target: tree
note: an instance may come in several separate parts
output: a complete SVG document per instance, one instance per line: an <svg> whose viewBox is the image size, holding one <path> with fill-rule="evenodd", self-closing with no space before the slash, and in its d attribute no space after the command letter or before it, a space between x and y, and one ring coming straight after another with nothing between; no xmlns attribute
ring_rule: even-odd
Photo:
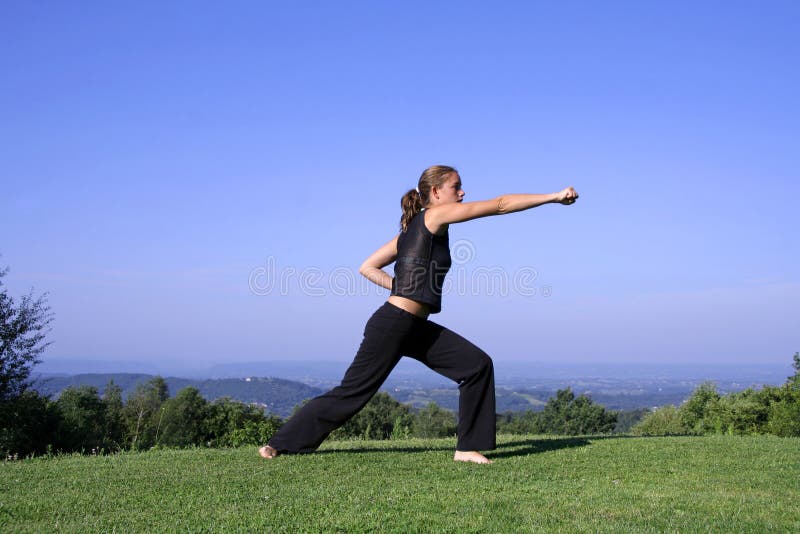
<svg viewBox="0 0 800 534"><path fill-rule="evenodd" d="M681 435L686 434L688 430L683 423L678 409L672 405L665 405L648 414L638 423L632 427L631 432L635 435L657 436L672 435Z"/></svg>
<svg viewBox="0 0 800 534"><path fill-rule="evenodd" d="M29 377L33 366L40 362L39 357L50 343L44 341L53 317L44 295L34 298L32 289L28 295L24 295L17 306L2 284L2 278L9 271L5 268L0 270L0 402L15 399L29 387Z"/></svg>
<svg viewBox="0 0 800 534"><path fill-rule="evenodd" d="M616 413L607 411L603 406L595 404L589 397L582 395L576 397L570 388L558 390L555 397L551 398L539 416L540 425L539 432L548 433L572 435L595 433L604 433L612 431L616 422Z"/></svg>
<svg viewBox="0 0 800 534"><path fill-rule="evenodd" d="M264 416L261 420L255 421L247 421L242 428L235 429L225 437L230 446L237 447L245 445L265 445L282 424L282 420L277 416Z"/></svg>
<svg viewBox="0 0 800 534"><path fill-rule="evenodd" d="M771 433L783 437L800 436L800 392L787 387L785 397L771 405L769 415L767 426L767 430Z"/></svg>
<svg viewBox="0 0 800 534"><path fill-rule="evenodd" d="M124 432L122 389L111 379L105 387L102 399L105 406L104 437L104 447L108 450L119 450L123 448Z"/></svg>
<svg viewBox="0 0 800 534"><path fill-rule="evenodd" d="M795 372L780 389L776 399L769 407L767 430L771 433L782 437L795 436L800 436L800 352L796 352L793 357L793 367Z"/></svg>
<svg viewBox="0 0 800 534"><path fill-rule="evenodd" d="M720 396L713 382L705 382L697 387L690 398L679 408L682 424L690 431L699 434L703 434L709 430L705 424L704 419L713 405L719 402Z"/></svg>
<svg viewBox="0 0 800 534"><path fill-rule="evenodd" d="M788 377L787 384L791 387L800 389L800 352L796 352L793 357L793 367L795 372L792 376Z"/></svg>
<svg viewBox="0 0 800 534"><path fill-rule="evenodd" d="M105 431L105 406L99 396L96 388L91 386L81 386L79 387L69 387L62 392L56 403L62 415L59 444L62 450L83 452L96 451L102 448Z"/></svg>
<svg viewBox="0 0 800 534"><path fill-rule="evenodd" d="M204 440L202 429L207 409L207 402L200 394L199 389L192 387L186 387L179 391L174 398L165 401L162 410L163 416L161 422L159 436L156 444L161 445L183 447L194 444L202 444Z"/></svg>
<svg viewBox="0 0 800 534"><path fill-rule="evenodd" d="M246 422L251 420L246 412L245 405L228 397L223 397L216 400L208 406L204 423L204 433L208 438L212 446L226 446L230 445L227 439L231 432L244 426Z"/></svg>
<svg viewBox="0 0 800 534"><path fill-rule="evenodd" d="M504 434L520 435L541 433L540 412L535 412L529 409L522 412L505 412L499 415L497 421L497 432Z"/></svg>
<svg viewBox="0 0 800 534"><path fill-rule="evenodd" d="M373 397L362 410L332 434L333 439L352 438L377 439L390 439L396 424L409 427L412 425L412 418L409 407L398 402L385 392L380 392Z"/></svg>
<svg viewBox="0 0 800 534"><path fill-rule="evenodd" d="M430 402L426 407L422 409L414 415L413 426L413 435L416 437L428 438L443 437L449 437L455 435L457 429L456 418L454 413L439 406L435 402Z"/></svg>
<svg viewBox="0 0 800 534"><path fill-rule="evenodd" d="M261 408L223 397L208 405L202 429L207 445L217 447L265 444L283 422L278 416L265 414Z"/></svg>
<svg viewBox="0 0 800 534"><path fill-rule="evenodd" d="M20 457L35 454L43 454L56 445L57 439L56 433L61 423L61 416L56 404L33 390L27 390L16 398L0 403L0 452L4 455L16 455Z"/></svg>
<svg viewBox="0 0 800 534"><path fill-rule="evenodd" d="M163 404L168 398L168 391L166 383L162 377L158 376L146 382L138 384L134 391L129 396L123 410L123 415L130 446L134 449L149 448L157 442L161 421L161 409Z"/></svg>

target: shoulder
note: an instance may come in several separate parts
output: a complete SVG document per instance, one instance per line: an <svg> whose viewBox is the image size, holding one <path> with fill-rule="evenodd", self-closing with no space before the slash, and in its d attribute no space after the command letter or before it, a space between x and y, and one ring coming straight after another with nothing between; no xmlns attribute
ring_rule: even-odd
<svg viewBox="0 0 800 534"><path fill-rule="evenodd" d="M419 214L421 226L429 233L436 236L444 236L448 234L449 223L442 223L438 221L435 213L438 208L429 208L424 210ZM431 215L432 211L434 215Z"/></svg>

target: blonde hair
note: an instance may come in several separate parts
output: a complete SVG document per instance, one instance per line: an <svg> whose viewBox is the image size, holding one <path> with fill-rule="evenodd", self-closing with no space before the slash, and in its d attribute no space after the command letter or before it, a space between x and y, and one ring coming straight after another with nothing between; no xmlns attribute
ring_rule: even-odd
<svg viewBox="0 0 800 534"><path fill-rule="evenodd" d="M434 165L424 170L420 178L416 189L412 189L405 193L401 199L401 205L402 213L400 221L401 230L405 233L411 220L429 203L431 191L433 187L441 188L449 175L458 172L455 168L449 166L439 165Z"/></svg>

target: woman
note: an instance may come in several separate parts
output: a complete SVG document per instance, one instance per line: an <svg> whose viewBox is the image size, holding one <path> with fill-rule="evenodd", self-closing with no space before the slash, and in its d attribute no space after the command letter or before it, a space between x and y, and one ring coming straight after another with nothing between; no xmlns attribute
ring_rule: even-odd
<svg viewBox="0 0 800 534"><path fill-rule="evenodd" d="M495 393L492 361L486 353L459 335L429 320L429 314L440 312L443 281L451 263L448 241L448 225L488 216L505 214L532 208L548 203L572 204L579 197L572 186L554 194L520 194L504 195L491 200L463 203L464 193L458 172L449 166L432 166L424 171L415 190L408 191L402 198L401 232L364 261L359 272L374 283L391 291L389 298L368 320L358 353L339 386L307 403L291 417L259 452L263 458L273 458L282 453L313 452L330 433L358 412L378 390L403 355L415 358L435 371L457 382L460 389L457 443L454 460L478 463L492 463L479 451L495 449ZM382 269L394 262L395 278Z"/></svg>

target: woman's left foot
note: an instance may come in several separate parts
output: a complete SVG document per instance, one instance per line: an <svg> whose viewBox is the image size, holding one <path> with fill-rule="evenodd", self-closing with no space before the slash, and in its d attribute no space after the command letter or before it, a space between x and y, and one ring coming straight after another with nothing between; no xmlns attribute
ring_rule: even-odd
<svg viewBox="0 0 800 534"><path fill-rule="evenodd" d="M483 464L489 464L494 463L480 453L476 451L456 451L454 457L454 461L470 462L474 463Z"/></svg>
<svg viewBox="0 0 800 534"><path fill-rule="evenodd" d="M272 459L279 455L279 452L274 448L268 445L259 448L259 455L266 459Z"/></svg>

